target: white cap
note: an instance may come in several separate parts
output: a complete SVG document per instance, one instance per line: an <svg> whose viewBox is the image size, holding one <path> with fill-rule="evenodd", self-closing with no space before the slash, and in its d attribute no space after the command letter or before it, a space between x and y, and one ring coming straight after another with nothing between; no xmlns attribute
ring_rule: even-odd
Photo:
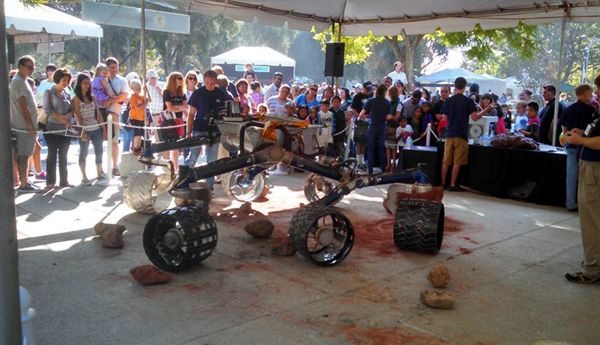
<svg viewBox="0 0 600 345"><path fill-rule="evenodd" d="M356 83L354 86L355 89L359 88L360 89L364 88L362 87L364 86L360 83Z"/></svg>
<svg viewBox="0 0 600 345"><path fill-rule="evenodd" d="M156 70L155 69L151 69L147 71L147 74L148 78L158 78L158 74Z"/></svg>

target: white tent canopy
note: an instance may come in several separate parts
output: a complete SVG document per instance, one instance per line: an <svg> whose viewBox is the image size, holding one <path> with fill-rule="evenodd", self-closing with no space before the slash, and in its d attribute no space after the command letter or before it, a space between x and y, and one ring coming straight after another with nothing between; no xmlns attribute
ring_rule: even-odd
<svg viewBox="0 0 600 345"><path fill-rule="evenodd" d="M255 47L241 46L211 58L211 62L213 65L218 64L244 64L251 63L254 65L279 66L295 67L296 61L283 54L278 52L271 48L267 47Z"/></svg>
<svg viewBox="0 0 600 345"><path fill-rule="evenodd" d="M8 0L4 2L4 8L7 33L15 36L15 43L40 42L55 41L79 37L89 37L98 38L103 37L103 30L99 25L81 20L81 19L43 5L26 7L19 0Z"/></svg>
<svg viewBox="0 0 600 345"><path fill-rule="evenodd" d="M381 0L374 2L358 0L221 0L185 1L177 0L166 0L184 9L210 15L222 14L229 18L248 21L256 19L264 24L281 26L285 23L296 29L309 30L313 25L321 31L333 22L342 22L343 35L363 35L370 31L377 35L389 35L398 34L403 30L409 34L419 34L432 32L439 28L446 32L471 31L477 23L484 29L514 27L521 21L527 24L536 24L554 22L560 20L567 10L570 21L587 21L600 18L600 1L572 1L552 0L535 2L534 0L454 0L450 1L428 0L415 1Z"/></svg>
<svg viewBox="0 0 600 345"><path fill-rule="evenodd" d="M469 84L476 83L480 86L480 92L483 93L492 92L499 95L505 92L506 88L506 81L492 76L480 75L462 68L455 68L453 69L446 69L427 75L421 76L416 78L416 81L424 85L453 85L455 79L459 77L463 77L467 80Z"/></svg>

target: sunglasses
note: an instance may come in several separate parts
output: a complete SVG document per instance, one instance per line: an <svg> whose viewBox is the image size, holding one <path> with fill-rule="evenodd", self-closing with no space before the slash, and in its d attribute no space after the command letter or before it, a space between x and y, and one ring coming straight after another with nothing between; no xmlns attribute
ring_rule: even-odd
<svg viewBox="0 0 600 345"><path fill-rule="evenodd" d="M30 70L33 70L34 68L34 66L30 64L26 64L22 65L22 66Z"/></svg>
<svg viewBox="0 0 600 345"><path fill-rule="evenodd" d="M319 90L317 89L312 88L309 90L317 92Z"/></svg>
<svg viewBox="0 0 600 345"><path fill-rule="evenodd" d="M190 80L197 81L197 78L195 77L188 77L187 80Z"/></svg>

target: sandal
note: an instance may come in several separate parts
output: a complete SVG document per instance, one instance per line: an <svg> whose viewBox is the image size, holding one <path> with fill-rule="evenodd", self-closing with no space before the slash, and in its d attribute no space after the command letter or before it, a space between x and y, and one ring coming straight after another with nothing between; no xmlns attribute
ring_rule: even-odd
<svg viewBox="0 0 600 345"><path fill-rule="evenodd" d="M600 275L593 275L582 272L576 272L572 273L569 273L565 274L565 277L569 282L583 284L600 284Z"/></svg>

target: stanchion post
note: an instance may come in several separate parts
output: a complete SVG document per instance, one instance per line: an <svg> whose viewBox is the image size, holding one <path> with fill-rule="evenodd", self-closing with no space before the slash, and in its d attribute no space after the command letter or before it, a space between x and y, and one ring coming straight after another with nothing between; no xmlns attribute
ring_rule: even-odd
<svg viewBox="0 0 600 345"><path fill-rule="evenodd" d="M430 146L431 140L431 132L432 130L431 123L428 123L426 134L426 146Z"/></svg>
<svg viewBox="0 0 600 345"><path fill-rule="evenodd" d="M112 115L110 112L107 117L107 177L109 181L112 179L112 145L112 135L113 131L112 124Z"/></svg>

